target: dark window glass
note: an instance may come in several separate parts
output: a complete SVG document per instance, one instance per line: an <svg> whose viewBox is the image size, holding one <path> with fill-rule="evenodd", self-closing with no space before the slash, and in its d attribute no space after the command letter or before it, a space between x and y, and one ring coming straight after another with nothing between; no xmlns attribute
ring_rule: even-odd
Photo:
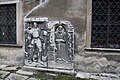
<svg viewBox="0 0 120 80"><path fill-rule="evenodd" d="M91 47L94 48L111 48L120 49L120 0L93 0L92 3L92 25L91 40Z"/></svg>
<svg viewBox="0 0 120 80"><path fill-rule="evenodd" d="M3 5L4 4L0 5L0 44L16 44L16 4L5 4Z"/></svg>

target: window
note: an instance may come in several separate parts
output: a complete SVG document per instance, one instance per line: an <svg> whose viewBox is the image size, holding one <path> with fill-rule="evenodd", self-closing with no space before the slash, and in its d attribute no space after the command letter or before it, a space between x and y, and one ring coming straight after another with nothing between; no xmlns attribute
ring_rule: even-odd
<svg viewBox="0 0 120 80"><path fill-rule="evenodd" d="M1 5L0 6L0 44L16 44L16 4L3 4Z"/></svg>
<svg viewBox="0 0 120 80"><path fill-rule="evenodd" d="M120 49L120 0L92 0L92 13L91 17L92 15L91 20L92 18L91 24L92 22L91 27L91 47L94 48L107 48Z"/></svg>
<svg viewBox="0 0 120 80"><path fill-rule="evenodd" d="M22 24L22 6L21 1L1 1L0 4L0 45L15 46L21 46L22 44L22 26L21 28Z"/></svg>

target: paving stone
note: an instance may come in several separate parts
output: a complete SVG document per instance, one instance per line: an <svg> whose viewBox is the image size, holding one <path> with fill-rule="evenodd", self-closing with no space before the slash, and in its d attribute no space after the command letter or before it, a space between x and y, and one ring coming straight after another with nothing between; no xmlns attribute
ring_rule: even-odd
<svg viewBox="0 0 120 80"><path fill-rule="evenodd" d="M113 78L110 80L120 80L120 78L116 79L117 78Z"/></svg>
<svg viewBox="0 0 120 80"><path fill-rule="evenodd" d="M4 79L7 80L25 80L30 77L21 75L13 73L12 73L6 78Z"/></svg>
<svg viewBox="0 0 120 80"><path fill-rule="evenodd" d="M24 71L22 70L18 70L16 73L24 75L33 75L33 72Z"/></svg>
<svg viewBox="0 0 120 80"><path fill-rule="evenodd" d="M30 78L28 79L26 80L39 80L41 79L32 78Z"/></svg>
<svg viewBox="0 0 120 80"><path fill-rule="evenodd" d="M2 69L8 66L9 65L0 65L0 69Z"/></svg>
<svg viewBox="0 0 120 80"><path fill-rule="evenodd" d="M0 78L5 78L6 76L10 74L10 72L2 71L0 71Z"/></svg>
<svg viewBox="0 0 120 80"><path fill-rule="evenodd" d="M78 72L76 76L76 77L89 79L89 78L97 80L120 80L119 76L117 74L113 74L103 73L88 73L82 72Z"/></svg>
<svg viewBox="0 0 120 80"><path fill-rule="evenodd" d="M50 73L46 73L47 75L54 76L58 76L58 74Z"/></svg>
<svg viewBox="0 0 120 80"><path fill-rule="evenodd" d="M16 71L17 69L17 67L5 67L1 70L8 71Z"/></svg>
<svg viewBox="0 0 120 80"><path fill-rule="evenodd" d="M76 76L77 77L81 78L85 78L89 79L90 77L90 73L78 72Z"/></svg>

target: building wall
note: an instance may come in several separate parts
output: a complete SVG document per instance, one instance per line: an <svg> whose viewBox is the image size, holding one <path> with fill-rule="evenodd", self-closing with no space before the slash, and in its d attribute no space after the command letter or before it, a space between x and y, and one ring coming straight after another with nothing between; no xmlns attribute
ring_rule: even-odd
<svg viewBox="0 0 120 80"><path fill-rule="evenodd" d="M75 64L74 68L78 70L93 72L116 72L120 65L119 60L120 60L118 54L119 56L119 52L112 51L108 51L100 50L92 51L85 48L88 48L88 46L89 45L85 44L90 42L87 42L89 38L88 39L89 34L87 34L89 24L87 24L89 20L88 19L89 15L87 15L87 13L90 14L90 12L86 12L90 10L91 9L87 10L87 0L48 0L46 4L42 5L37 9L31 13L28 17L48 17L50 21L61 20L66 20L71 22L74 27L75 31L75 55L74 60L75 58ZM21 39L23 39L23 46L21 47L0 47L0 63L7 64L19 65L23 65L24 63L24 31L23 29L21 30L23 35L22 37L21 35ZM25 0L21 3L23 3L23 17L34 7L38 5L39 0ZM23 23L21 28L23 28L24 28Z"/></svg>
<svg viewBox="0 0 120 80"><path fill-rule="evenodd" d="M22 2L18 2L15 4L18 4L16 5L20 7L16 7L18 11L17 10L18 14L16 14L18 18L16 19L18 20L16 24L17 24L16 30L17 32L16 31L17 36L17 40L16 38L17 41L17 44L15 45L1 45L0 48L0 64L5 64L16 65L23 64L23 55L24 57L23 50L24 52L23 45L23 23L22 18L23 20L22 15ZM0 4L9 4L9 1L12 1L12 3L16 2L16 0L0 0Z"/></svg>
<svg viewBox="0 0 120 80"><path fill-rule="evenodd" d="M91 4L92 6L92 0L59 0L48 0L48 2L44 5L43 5L30 14L28 17L48 17L50 21L59 20L67 20L71 22L74 27L75 31L75 64L74 68L78 70L89 72L119 72L119 65L120 67L119 58L119 51L114 50L110 49L100 49L94 50L90 49L90 37L91 21L92 9Z"/></svg>
<svg viewBox="0 0 120 80"><path fill-rule="evenodd" d="M19 4L18 11L17 11L19 15L16 15L19 17L17 18L18 20L17 22L19 27L17 27L17 40L18 44L16 45L0 45L0 64L15 65L24 65L24 49L25 51L24 47L25 49L24 42L24 21L23 23L24 19L23 21L25 15L33 8L39 4L39 0L0 0L0 4L1 3L7 4L12 1L12 2L15 1L19 1L18 4Z"/></svg>
<svg viewBox="0 0 120 80"><path fill-rule="evenodd" d="M47 18L51 21L55 21L58 20L56 21L63 20L70 21L74 27L75 31L75 57L74 55L75 59L75 66L73 66L77 69L78 69L82 68L78 65L82 65L79 63L81 59L82 54L83 56L84 54L84 49L86 45L85 46L86 40L85 41L86 37L86 10L87 12L86 8L87 10L86 6L87 6L86 0L58 0L60 1L56 0L48 0L47 4L44 5L40 7L29 15L28 17L49 17Z"/></svg>

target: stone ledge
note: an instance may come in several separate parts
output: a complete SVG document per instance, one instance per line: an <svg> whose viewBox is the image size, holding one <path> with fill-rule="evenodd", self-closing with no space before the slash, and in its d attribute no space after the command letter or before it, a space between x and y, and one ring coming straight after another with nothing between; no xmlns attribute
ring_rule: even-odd
<svg viewBox="0 0 120 80"><path fill-rule="evenodd" d="M33 76L33 72L23 71L24 70L19 70L15 72L18 74L25 75L31 76L32 74Z"/></svg>
<svg viewBox="0 0 120 80"><path fill-rule="evenodd" d="M5 67L1 70L8 71L16 71L17 69L17 67Z"/></svg>
<svg viewBox="0 0 120 80"><path fill-rule="evenodd" d="M22 69L24 71L31 71L29 70L34 71L40 71L53 72L59 73L72 74L77 74L77 72L73 70L67 70L57 69L53 69L43 68L33 67L27 66L23 66Z"/></svg>
<svg viewBox="0 0 120 80"><path fill-rule="evenodd" d="M99 51L112 52L120 52L120 49L115 49L103 48L85 48L86 51Z"/></svg>

